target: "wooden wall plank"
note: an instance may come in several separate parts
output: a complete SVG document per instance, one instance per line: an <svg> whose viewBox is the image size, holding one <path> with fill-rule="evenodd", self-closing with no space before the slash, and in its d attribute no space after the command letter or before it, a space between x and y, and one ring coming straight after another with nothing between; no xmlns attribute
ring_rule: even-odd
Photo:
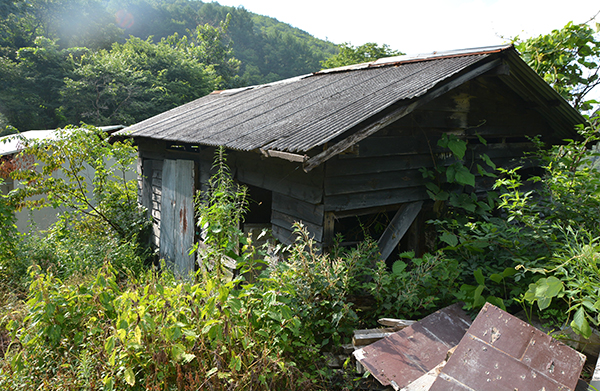
<svg viewBox="0 0 600 391"><path fill-rule="evenodd" d="M273 237L277 239L277 240L285 245L289 245L294 243L296 238L296 234L289 230L289 229L281 227L273 223L272 227L272 231Z"/></svg>
<svg viewBox="0 0 600 391"><path fill-rule="evenodd" d="M323 193L323 168L320 167L309 173L305 173L302 169L302 164L283 160L275 158L267 158L255 153L251 153L235 152L236 157L237 175L237 179L241 182L290 196L311 203L317 204L322 201Z"/></svg>
<svg viewBox="0 0 600 391"><path fill-rule="evenodd" d="M325 211L340 211L365 208L376 206L382 206L430 199L423 186L400 189L394 189L352 194L347 194L331 196L325 196L324 203Z"/></svg>
<svg viewBox="0 0 600 391"><path fill-rule="evenodd" d="M381 173L373 173L352 175L329 177L325 177L325 193L327 196L332 195L357 193L388 189L396 189L423 185L427 183L428 179L423 178L423 174L417 170L405 170L403 171L396 171Z"/></svg>
<svg viewBox="0 0 600 391"><path fill-rule="evenodd" d="M272 207L273 211L277 211L294 217L300 220L312 223L316 225L323 225L324 208L323 204L313 204L290 197L286 195L275 192L272 193Z"/></svg>
<svg viewBox="0 0 600 391"><path fill-rule="evenodd" d="M153 227L151 241L154 247L158 249L160 246L160 231L161 209L162 179L163 160L152 160L152 171L148 174L151 178L151 207L150 211L153 221Z"/></svg>
<svg viewBox="0 0 600 391"><path fill-rule="evenodd" d="M434 167L432 155L428 153L426 154L395 155L378 157L347 157L343 155L333 158L326 162L326 166L325 171L326 177L367 174L405 170L416 169L423 167Z"/></svg>
<svg viewBox="0 0 600 391"><path fill-rule="evenodd" d="M282 213L274 210L272 212L271 223L280 227L286 228L291 231L293 230L293 224L297 222L301 223L305 226L308 231L316 241L321 242L323 238L323 227L313 223L299 219L299 218Z"/></svg>
<svg viewBox="0 0 600 391"><path fill-rule="evenodd" d="M161 206L160 223L160 238L159 255L161 259L165 259L170 265L174 263L174 258L176 241L175 236L177 233L175 228L176 200L175 185L176 179L176 160L167 159L163 161L162 176Z"/></svg>

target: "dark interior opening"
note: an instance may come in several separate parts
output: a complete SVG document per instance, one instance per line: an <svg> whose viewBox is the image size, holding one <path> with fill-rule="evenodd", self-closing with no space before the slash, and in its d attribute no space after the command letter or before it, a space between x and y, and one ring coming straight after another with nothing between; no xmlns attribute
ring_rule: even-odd
<svg viewBox="0 0 600 391"><path fill-rule="evenodd" d="M248 189L248 202L249 200L248 210L245 215L244 224L270 224L271 219L272 197L272 192L262 188L245 184Z"/></svg>

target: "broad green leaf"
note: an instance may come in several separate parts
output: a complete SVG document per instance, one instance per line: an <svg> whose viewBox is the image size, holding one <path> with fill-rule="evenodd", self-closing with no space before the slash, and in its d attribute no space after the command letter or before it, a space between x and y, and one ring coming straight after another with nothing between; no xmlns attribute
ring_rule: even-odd
<svg viewBox="0 0 600 391"><path fill-rule="evenodd" d="M438 140L437 144L442 148L447 148L448 146L449 138L448 140L448 135L444 133L440 139Z"/></svg>
<svg viewBox="0 0 600 391"><path fill-rule="evenodd" d="M142 332L139 326L136 326L135 330L134 331L134 340L137 344L141 344L142 334Z"/></svg>
<svg viewBox="0 0 600 391"><path fill-rule="evenodd" d="M537 286L535 283L531 283L530 285L529 283L529 288L527 292L525 292L524 297L524 299L532 303L537 299L535 292Z"/></svg>
<svg viewBox="0 0 600 391"><path fill-rule="evenodd" d="M542 310L548 308L551 303L552 298L550 297L538 297L537 301L539 309Z"/></svg>
<svg viewBox="0 0 600 391"><path fill-rule="evenodd" d="M478 139L482 144L487 146L487 140L480 135L481 134L476 133L476 135L478 138Z"/></svg>
<svg viewBox="0 0 600 391"><path fill-rule="evenodd" d="M503 278L503 276L499 274L495 273L493 274L491 274L489 278L493 281L497 283L498 283L502 282ZM492 304L494 304L493 302Z"/></svg>
<svg viewBox="0 0 600 391"><path fill-rule="evenodd" d="M112 391L114 388L114 380L112 376L108 376L108 375L103 378L104 390L107 391Z"/></svg>
<svg viewBox="0 0 600 391"><path fill-rule="evenodd" d="M445 232L440 236L440 240L444 242L453 247L456 247L458 243L458 239L456 235L449 232Z"/></svg>
<svg viewBox="0 0 600 391"><path fill-rule="evenodd" d="M585 338L589 338L592 332L588 322L586 318L586 313L582 305L576 312L571 323L571 326L575 332Z"/></svg>
<svg viewBox="0 0 600 391"><path fill-rule="evenodd" d="M447 167L446 172L446 177L448 182L450 183L454 183L455 181L456 170L453 164L452 166Z"/></svg>
<svg viewBox="0 0 600 391"><path fill-rule="evenodd" d="M548 290L547 288L546 295L549 297L556 297L563 289L563 283L557 278L553 276L546 278L546 283L548 286Z"/></svg>
<svg viewBox="0 0 600 391"><path fill-rule="evenodd" d="M114 336L111 336L106 339L104 346L105 349L107 354L109 355L112 353L115 346L115 340Z"/></svg>
<svg viewBox="0 0 600 391"><path fill-rule="evenodd" d="M124 374L124 378L127 383L131 386L134 386L135 384L135 376L132 369L130 368L126 368Z"/></svg>
<svg viewBox="0 0 600 391"><path fill-rule="evenodd" d="M474 275L476 280L479 285L484 286L485 284L485 278L484 278L482 270L479 268L474 271Z"/></svg>
<svg viewBox="0 0 600 391"><path fill-rule="evenodd" d="M503 271L502 276L505 277L503 278L510 277L514 276L517 272L518 271L514 268L507 268Z"/></svg>
<svg viewBox="0 0 600 391"><path fill-rule="evenodd" d="M483 285L479 285L475 290L473 298L473 306L475 307L479 307L485 304L485 300L482 294L485 287Z"/></svg>
<svg viewBox="0 0 600 391"><path fill-rule="evenodd" d="M451 137L448 142L448 147L458 159L463 159L467 148L467 144L465 140L461 140L455 137Z"/></svg>
<svg viewBox="0 0 600 391"><path fill-rule="evenodd" d="M475 185L475 177L466 167L462 166L460 166L460 168L456 171L455 175L455 179L457 183L464 185L469 185L474 187Z"/></svg>
<svg viewBox="0 0 600 391"><path fill-rule="evenodd" d="M401 275L402 272L406 269L407 265L405 262L401 261L397 261L393 263L392 268L392 272L396 275Z"/></svg>
<svg viewBox="0 0 600 391"><path fill-rule="evenodd" d="M179 362L182 358L185 353L185 347L180 344L176 344L171 347L171 357L174 361Z"/></svg>

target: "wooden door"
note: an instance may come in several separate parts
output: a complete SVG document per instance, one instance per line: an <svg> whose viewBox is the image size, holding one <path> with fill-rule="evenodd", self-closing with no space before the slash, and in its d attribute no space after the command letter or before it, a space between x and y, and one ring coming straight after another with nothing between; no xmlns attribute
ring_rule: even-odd
<svg viewBox="0 0 600 391"><path fill-rule="evenodd" d="M175 160L165 159L163 163L162 176L162 187L160 233L160 255L178 276L186 277L195 271L195 257L189 254L190 250L194 243L194 206L193 202L194 188L194 162L190 160Z"/></svg>

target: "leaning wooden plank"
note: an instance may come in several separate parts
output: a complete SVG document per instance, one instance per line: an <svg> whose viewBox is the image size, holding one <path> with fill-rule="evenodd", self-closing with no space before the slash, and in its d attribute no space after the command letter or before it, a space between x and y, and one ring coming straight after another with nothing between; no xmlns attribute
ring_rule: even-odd
<svg viewBox="0 0 600 391"><path fill-rule="evenodd" d="M396 247L415 219L422 207L424 201L417 201L403 206L398 211L384 231L378 242L381 254L381 260L386 260L393 250Z"/></svg>

